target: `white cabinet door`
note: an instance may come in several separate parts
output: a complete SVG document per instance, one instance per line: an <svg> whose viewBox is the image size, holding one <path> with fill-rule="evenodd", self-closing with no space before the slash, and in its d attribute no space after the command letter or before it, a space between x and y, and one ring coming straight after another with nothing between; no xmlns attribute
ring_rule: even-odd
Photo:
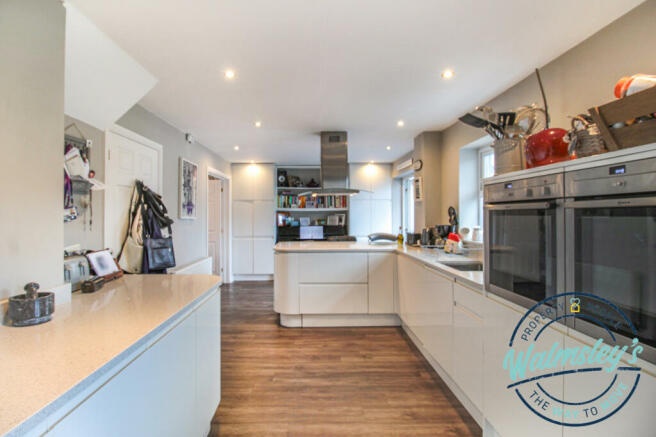
<svg viewBox="0 0 656 437"><path fill-rule="evenodd" d="M233 238L233 258L232 265L234 274L253 274L253 238Z"/></svg>
<svg viewBox="0 0 656 437"><path fill-rule="evenodd" d="M396 254L392 253L368 253L368 274L369 278L368 307L369 314L392 314L395 312L394 303L395 276L396 266Z"/></svg>
<svg viewBox="0 0 656 437"><path fill-rule="evenodd" d="M253 200L253 189L254 185L252 182L252 175L253 171L248 164L232 164L231 168L232 178L232 200Z"/></svg>
<svg viewBox="0 0 656 437"><path fill-rule="evenodd" d="M377 171L373 173L371 187L373 192L371 195L371 199L384 199L391 200L392 196L392 178L391 173L392 167L388 164L376 164Z"/></svg>
<svg viewBox="0 0 656 437"><path fill-rule="evenodd" d="M591 435L593 430L600 436L600 431L609 436L655 436L654 425L654 405L656 401L656 378L642 371L637 386L631 397L624 406L611 416L596 424L579 427L564 427L563 437L583 437ZM564 400L568 402L583 402L595 398L603 392L612 382L615 374L604 371L567 374L564 378ZM584 404L581 408L595 406L599 417L604 416L613 411L624 401L634 384L638 372L630 371L617 372L618 379L608 393L592 404ZM591 339L585 343L565 335L565 348L592 346L595 340ZM584 411L579 411L579 416L588 422ZM632 367L637 365L630 365L625 362L620 362L619 366ZM618 381L623 383L626 388L618 390ZM572 410L576 411L577 407L573 405ZM628 353L622 358L632 356Z"/></svg>
<svg viewBox="0 0 656 437"><path fill-rule="evenodd" d="M298 258L305 255L301 253L274 253L274 311L283 314L300 314L299 305L298 272Z"/></svg>
<svg viewBox="0 0 656 437"><path fill-rule="evenodd" d="M274 193L276 184L275 185L274 166L270 164L254 164L255 168L252 172L251 184L253 184L252 195L252 200L269 200L273 201L275 197Z"/></svg>
<svg viewBox="0 0 656 437"><path fill-rule="evenodd" d="M258 237L274 237L275 213L275 207L273 201L253 201L253 236Z"/></svg>
<svg viewBox="0 0 656 437"><path fill-rule="evenodd" d="M221 349L220 345L221 331L220 315L221 309L220 291L207 300L196 312L196 406L198 429L198 435L204 435L213 417L221 399Z"/></svg>
<svg viewBox="0 0 656 437"><path fill-rule="evenodd" d="M454 287L453 332L453 379L477 408L482 411L483 407L483 327L482 312L484 305L484 297L480 294L456 283Z"/></svg>
<svg viewBox="0 0 656 437"><path fill-rule="evenodd" d="M511 383L508 371L503 369L503 365L512 333L523 314L490 298L485 298L485 311L483 315L484 331L484 372L483 409L486 418L501 437L525 436L538 437L562 437L562 426L550 423L539 417L525 406L512 389L506 387ZM543 382L551 394L557 397L562 396L563 377L544 378ZM548 327L540 336L546 344L552 344L556 341L563 345L564 334ZM528 346L516 341L514 345L517 351L525 351Z"/></svg>
<svg viewBox="0 0 656 437"><path fill-rule="evenodd" d="M453 314L452 310L453 304L453 281L445 276L428 267L423 266L423 270L418 288L419 295L417 311L418 317L417 335L431 355L447 373L452 374L452 342Z"/></svg>
<svg viewBox="0 0 656 437"><path fill-rule="evenodd" d="M233 237L253 237L253 203L249 201L233 201L232 209L233 221L232 223Z"/></svg>
<svg viewBox="0 0 656 437"><path fill-rule="evenodd" d="M392 204L391 200L371 200L371 224L370 226L371 232L380 232L398 234L398 229L392 229Z"/></svg>
<svg viewBox="0 0 656 437"><path fill-rule="evenodd" d="M197 430L195 402L195 317L191 315L170 332L109 381L62 420L46 435L50 437L91 436L101 437L126 436L190 436L190 430Z"/></svg>
<svg viewBox="0 0 656 437"><path fill-rule="evenodd" d="M300 312L303 314L367 314L367 284L299 284L300 304Z"/></svg>
<svg viewBox="0 0 656 437"><path fill-rule="evenodd" d="M273 251L274 241L273 237L265 237L261 238L253 238L253 274L274 274L274 253Z"/></svg>
<svg viewBox="0 0 656 437"><path fill-rule="evenodd" d="M307 253L299 258L299 283L359 283L366 284L368 281L367 262L367 253Z"/></svg>
<svg viewBox="0 0 656 437"><path fill-rule="evenodd" d="M355 236L364 237L372 233L370 226L371 220L371 205L369 200L364 200L352 198L349 203L349 234Z"/></svg>
<svg viewBox="0 0 656 437"><path fill-rule="evenodd" d="M399 314L404 323L412 330L415 325L416 312L416 306L415 302L418 295L418 276L421 272L421 265L400 254L397 258L397 266L399 301Z"/></svg>
<svg viewBox="0 0 656 437"><path fill-rule="evenodd" d="M370 199L372 189L371 176L367 173L371 172L373 167L369 167L365 164L349 164L349 186L354 189L363 190L351 198L351 200L361 200Z"/></svg>

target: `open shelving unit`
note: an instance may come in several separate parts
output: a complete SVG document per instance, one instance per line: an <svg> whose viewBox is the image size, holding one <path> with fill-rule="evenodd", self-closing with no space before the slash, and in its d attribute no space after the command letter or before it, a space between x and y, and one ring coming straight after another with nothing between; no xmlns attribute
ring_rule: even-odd
<svg viewBox="0 0 656 437"><path fill-rule="evenodd" d="M324 225L324 234L347 234L347 230L349 203L348 196L332 196L331 202L340 203L340 207L311 207L287 206L291 200L294 205L298 200L298 193L314 189L321 188L320 186L310 187L306 185L312 181L318 183L320 179L320 166L286 166L282 165L276 167L276 238L279 242L281 238L289 240L292 233L288 227L278 227L278 213L286 213L295 221L300 221L300 217L309 217L311 224ZM333 214L345 214L344 226L327 226L328 216ZM287 179L281 182L278 177L286 173ZM306 204L311 196L304 196ZM342 198L337 201L337 197Z"/></svg>

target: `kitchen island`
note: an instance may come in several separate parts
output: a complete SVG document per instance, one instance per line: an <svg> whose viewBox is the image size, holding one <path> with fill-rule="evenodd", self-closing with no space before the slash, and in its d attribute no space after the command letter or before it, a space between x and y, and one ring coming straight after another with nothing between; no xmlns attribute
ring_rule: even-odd
<svg viewBox="0 0 656 437"><path fill-rule="evenodd" d="M46 436L175 435L204 436L209 432L210 422L220 400L220 278L212 275L127 275L106 285L93 294L74 294L70 303L56 305L52 321L41 325L20 328L0 326L0 373L4 376L1 384L0 435L19 436Z"/></svg>
<svg viewBox="0 0 656 437"><path fill-rule="evenodd" d="M399 317L402 306L397 288L398 280L397 257L408 257L418 264L433 269L454 282L459 282L482 292L483 271L461 271L452 266L477 264L478 260L462 255L446 254L440 250L390 244L371 244L362 241L352 242L303 241L299 242L279 242L274 249L274 310L279 313L281 325L289 327L334 326L397 326L401 324Z"/></svg>

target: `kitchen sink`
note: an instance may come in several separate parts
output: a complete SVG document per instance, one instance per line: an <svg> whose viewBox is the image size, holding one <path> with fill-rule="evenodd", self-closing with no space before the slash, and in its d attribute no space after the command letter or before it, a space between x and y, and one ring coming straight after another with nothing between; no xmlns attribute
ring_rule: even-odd
<svg viewBox="0 0 656 437"><path fill-rule="evenodd" d="M461 262L455 263L457 262L443 262L441 263L456 270L463 271L483 271L483 264L480 262L463 263Z"/></svg>

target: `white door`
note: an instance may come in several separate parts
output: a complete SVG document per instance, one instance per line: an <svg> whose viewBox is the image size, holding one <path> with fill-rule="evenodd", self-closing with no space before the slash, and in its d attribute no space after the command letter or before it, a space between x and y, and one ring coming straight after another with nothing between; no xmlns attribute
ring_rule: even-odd
<svg viewBox="0 0 656 437"><path fill-rule="evenodd" d="M223 186L223 180L212 178L208 180L208 256L212 256L212 274L221 275L221 261L220 257L221 251L221 209Z"/></svg>
<svg viewBox="0 0 656 437"><path fill-rule="evenodd" d="M104 235L104 246L110 248L115 257L118 253L126 233L129 206L135 179L141 180L153 191L161 194L161 178L162 146L138 135L122 129L106 131L105 146L106 152L105 228ZM167 205L170 211L175 209L175 205Z"/></svg>

